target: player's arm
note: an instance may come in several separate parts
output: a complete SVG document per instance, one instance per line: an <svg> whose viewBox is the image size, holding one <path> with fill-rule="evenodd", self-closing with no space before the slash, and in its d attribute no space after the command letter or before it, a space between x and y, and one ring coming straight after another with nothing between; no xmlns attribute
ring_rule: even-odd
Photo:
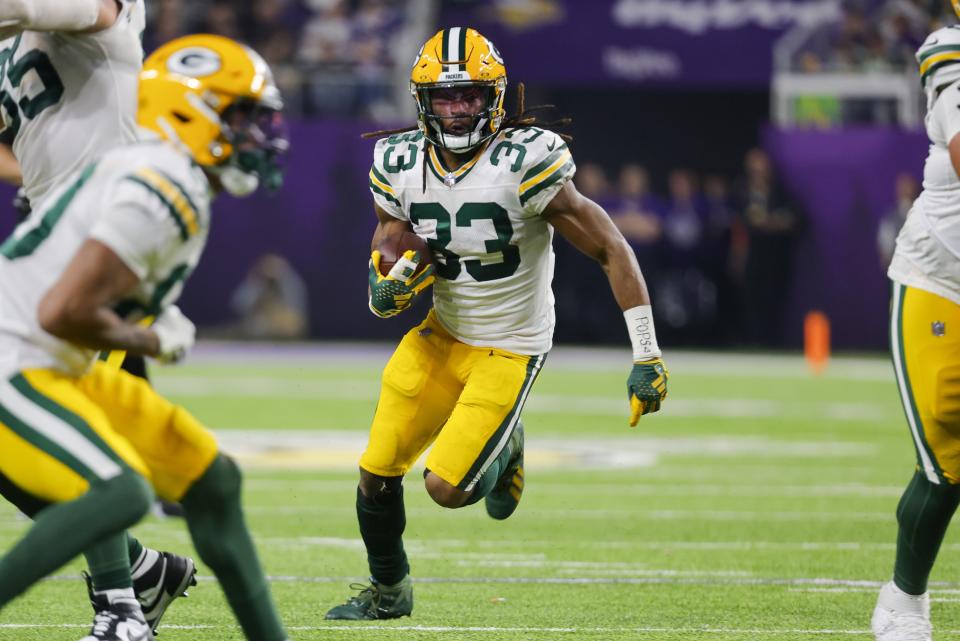
<svg viewBox="0 0 960 641"><path fill-rule="evenodd" d="M82 245L69 264L61 277L42 298L38 308L39 322L44 331L64 340L95 350L125 350L135 354L174 360L193 343L194 326L174 307L160 316L152 327L145 327L124 321L111 309L115 304L133 291L140 279L111 248L98 240L88 239Z"/></svg>
<svg viewBox="0 0 960 641"><path fill-rule="evenodd" d="M582 252L599 262L608 277L613 294L624 314L633 347L634 367L628 380L628 394L631 404L631 425L635 425L640 415L658 410L667 393L666 387L668 375L656 339L648 291L634 252L607 214L601 207L578 192L572 182L568 181L544 209L542 215L562 236Z"/></svg>
<svg viewBox="0 0 960 641"><path fill-rule="evenodd" d="M115 23L122 7L117 0L3 0L0 4L0 39L4 39L25 30L44 31L85 32L89 33L105 30Z"/></svg>
<svg viewBox="0 0 960 641"><path fill-rule="evenodd" d="M7 145L0 143L0 181L10 183L19 186L22 184L22 175L20 166L10 147Z"/></svg>
<svg viewBox="0 0 960 641"><path fill-rule="evenodd" d="M378 222L372 239L368 278L368 306L372 313L381 318L391 317L408 308L416 296L435 281L434 266L430 263L425 269L418 269L421 257L411 250L397 261L387 274L382 273L380 267L380 252L376 249L388 237L408 231L413 231L409 221L393 217L375 202L374 207Z"/></svg>
<svg viewBox="0 0 960 641"><path fill-rule="evenodd" d="M960 132L951 139L948 145L948 149L951 163L955 171L960 177Z"/></svg>

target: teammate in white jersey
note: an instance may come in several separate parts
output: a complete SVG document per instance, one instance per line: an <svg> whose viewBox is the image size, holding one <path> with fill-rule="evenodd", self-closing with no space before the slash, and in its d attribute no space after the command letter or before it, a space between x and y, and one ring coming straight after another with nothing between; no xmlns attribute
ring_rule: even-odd
<svg viewBox="0 0 960 641"><path fill-rule="evenodd" d="M433 307L425 320L405 336L383 372L381 391L367 449L362 456L356 507L361 532L368 554L372 585L327 613L327 619L382 619L410 615L413 604L412 584L402 539L405 521L402 478L427 447L425 483L429 495L441 506L455 509L484 499L489 516L504 520L517 508L523 489L523 429L519 415L552 343L554 323L552 231L556 231L602 265L625 317L633 346L633 367L627 385L633 426L642 414L657 411L666 395L667 373L656 342L648 293L634 254L604 210L578 193L571 180L576 168L564 139L523 114L513 118L504 120L505 68L496 47L474 29L452 28L439 31L420 50L412 70L411 89L419 110L418 131L401 132L377 143L369 179L378 223L374 236L369 279L371 311L389 317L407 308L414 296L433 283ZM419 270L419 256L411 250L386 274L381 273L378 247L383 239L411 230L426 239L436 264Z"/></svg>
<svg viewBox="0 0 960 641"><path fill-rule="evenodd" d="M931 640L930 605L926 585L952 516L960 503L960 177L960 26L951 26L935 31L918 50L917 58L927 99L926 129L931 143L924 170L923 190L913 205L900 232L888 274L893 282L893 301L890 326L891 347L899 391L917 456L917 468L896 509L899 526L893 579L882 588L871 622L877 641L927 641ZM960 1L953 2L960 16Z"/></svg>
<svg viewBox="0 0 960 641"><path fill-rule="evenodd" d="M146 513L154 493L183 504L195 548L217 577L244 632L250 641L286 640L240 509L240 476L236 465L219 451L213 436L183 409L163 399L146 382L94 358L99 350L122 350L175 361L193 342L194 326L172 305L203 250L210 224L209 203L213 194L225 190L238 197L251 193L261 181L276 185L280 176L276 158L287 146L280 127L280 97L263 58L242 45L218 36L192 36L167 43L147 60L139 88L139 123L147 129L143 141L111 150L55 188L0 248L0 472L21 496L46 505L27 534L0 559L0 608L80 552L101 541L114 539ZM86 641L147 641L153 636L131 588L95 594L98 612ZM118 555L117 574L131 576L125 555ZM151 328L135 323L148 314L158 316Z"/></svg>
<svg viewBox="0 0 960 641"><path fill-rule="evenodd" d="M0 180L23 186L16 202L27 205L26 193L35 206L42 207L47 194L78 170L88 165L109 149L135 141L137 84L143 56L141 37L145 22L143 0L82 0L71 3L17 0L0 4L0 164ZM92 593L128 586L131 578L118 575L113 554L129 554L134 575L133 586L150 625L155 628L170 603L194 582L195 565L190 558L146 548L133 536L124 536L126 548L106 542L86 553L89 565L88 586ZM0 492L31 517L45 506L26 499L0 474ZM145 377L146 373L142 356L126 358L124 368Z"/></svg>
<svg viewBox="0 0 960 641"><path fill-rule="evenodd" d="M66 3L59 0L11 0L0 4L0 32L6 30L8 36L0 44L0 142L10 146L20 165L23 185L32 204L39 207L47 194L66 176L84 167L106 150L135 140L137 80L143 58L141 38L145 25L144 0L81 0Z"/></svg>

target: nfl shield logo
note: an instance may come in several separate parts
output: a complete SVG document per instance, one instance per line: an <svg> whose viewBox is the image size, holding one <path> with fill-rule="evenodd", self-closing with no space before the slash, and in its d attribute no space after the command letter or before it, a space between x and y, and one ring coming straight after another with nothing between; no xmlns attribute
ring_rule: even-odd
<svg viewBox="0 0 960 641"><path fill-rule="evenodd" d="M941 321L936 321L932 323L932 332L934 336L941 337L945 335L945 323Z"/></svg>

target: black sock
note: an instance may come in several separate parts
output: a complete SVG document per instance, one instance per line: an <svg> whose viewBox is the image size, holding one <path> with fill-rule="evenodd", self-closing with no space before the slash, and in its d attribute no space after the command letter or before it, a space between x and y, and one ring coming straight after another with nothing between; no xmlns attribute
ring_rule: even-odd
<svg viewBox="0 0 960 641"><path fill-rule="evenodd" d="M897 509L897 517L899 526L894 577L895 584L907 594L918 595L926 593L928 579L951 519L960 502L960 488L943 481L939 484L932 484L922 471L918 470L902 496Z"/></svg>
<svg viewBox="0 0 960 641"><path fill-rule="evenodd" d="M219 454L212 464L190 488L182 499L186 520L195 546L200 557L213 571L247 639L259 641L284 641L287 637L273 602L267 582L243 516L240 499L241 493L241 474L235 462Z"/></svg>
<svg viewBox="0 0 960 641"><path fill-rule="evenodd" d="M408 560L403 547L402 536L406 525L402 485L396 483L393 491L382 491L374 498L367 498L358 487L356 506L361 535L367 550L369 569L373 579L384 585L393 585L401 581L409 572Z"/></svg>

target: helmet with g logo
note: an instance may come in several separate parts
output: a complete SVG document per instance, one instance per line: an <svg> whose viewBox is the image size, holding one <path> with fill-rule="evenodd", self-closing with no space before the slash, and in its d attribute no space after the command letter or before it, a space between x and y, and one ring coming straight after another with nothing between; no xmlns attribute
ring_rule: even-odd
<svg viewBox="0 0 960 641"><path fill-rule="evenodd" d="M455 152L464 152L475 148L498 132L505 115L503 105L507 83L506 71L502 57L494 45L476 30L465 27L454 27L439 31L422 46L412 67L410 89L418 108L418 126L432 143ZM432 110L431 95L436 90L460 87L479 87L484 93L484 107L474 120L472 128L462 135L454 135L444 130L442 119Z"/></svg>
<svg viewBox="0 0 960 641"><path fill-rule="evenodd" d="M228 38L212 35L191 35L168 42L147 58L140 76L138 119L140 125L179 145L199 164L218 174L226 190L236 195L245 195L253 191L261 182L273 189L282 183L282 174L278 160L288 147L282 115L283 103L268 66L261 56L251 49Z"/></svg>

